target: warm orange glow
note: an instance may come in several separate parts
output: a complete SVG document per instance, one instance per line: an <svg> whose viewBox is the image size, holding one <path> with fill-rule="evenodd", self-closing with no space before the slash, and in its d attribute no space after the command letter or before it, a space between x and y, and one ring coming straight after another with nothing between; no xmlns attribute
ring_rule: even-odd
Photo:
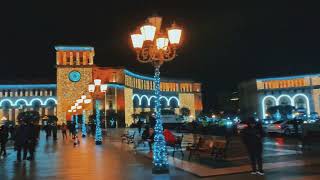
<svg viewBox="0 0 320 180"><path fill-rule="evenodd" d="M160 37L162 38L157 38L156 40L156 44L158 49L166 50L168 46L169 42L168 38Z"/></svg>
<svg viewBox="0 0 320 180"><path fill-rule="evenodd" d="M179 44L180 42L182 30L177 28L171 28L173 29L169 29L168 32L168 37L171 44Z"/></svg>
<svg viewBox="0 0 320 180"><path fill-rule="evenodd" d="M155 36L156 28L156 27L152 25L147 24L143 26L140 29L141 33L143 36L144 40L149 41L153 41Z"/></svg>
<svg viewBox="0 0 320 180"><path fill-rule="evenodd" d="M141 48L143 47L144 37L142 34L132 34L131 37L132 43L134 48Z"/></svg>

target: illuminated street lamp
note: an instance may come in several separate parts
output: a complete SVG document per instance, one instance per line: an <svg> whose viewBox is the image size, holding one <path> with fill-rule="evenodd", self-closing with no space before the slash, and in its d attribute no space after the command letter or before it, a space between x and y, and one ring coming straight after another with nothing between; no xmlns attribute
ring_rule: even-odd
<svg viewBox="0 0 320 180"><path fill-rule="evenodd" d="M91 96L95 99L99 98L98 97L98 93L104 93L105 101L106 103L106 97L107 85L103 84L102 86L101 81L101 79L95 79L94 82L94 84L89 84L88 86L88 90L91 94ZM96 128L95 139L96 145L98 145L102 144L102 131L100 125L100 113L99 108L100 104L99 100L96 100L95 106L96 110ZM84 102L88 104L89 103L92 101L84 100ZM105 118L106 116L106 106L104 110L105 112ZM97 85L100 88L96 88Z"/></svg>
<svg viewBox="0 0 320 180"><path fill-rule="evenodd" d="M163 129L161 117L160 96L160 67L164 62L171 61L176 57L176 51L180 42L182 30L174 23L172 25L165 34L161 29L162 18L157 16L149 17L145 24L138 28L140 32L138 30L133 34L131 36L132 44L137 56L137 60L143 63L150 63L154 66L155 70L154 81L155 87L156 107L155 105L156 115L155 135L154 140L153 166L152 173L168 173L169 171L166 148L165 140L163 134Z"/></svg>

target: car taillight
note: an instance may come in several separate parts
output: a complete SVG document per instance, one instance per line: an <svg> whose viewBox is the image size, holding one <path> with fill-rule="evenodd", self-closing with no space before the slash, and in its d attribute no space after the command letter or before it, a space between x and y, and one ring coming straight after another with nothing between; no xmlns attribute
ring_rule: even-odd
<svg viewBox="0 0 320 180"><path fill-rule="evenodd" d="M276 128L281 129L281 125L276 125Z"/></svg>

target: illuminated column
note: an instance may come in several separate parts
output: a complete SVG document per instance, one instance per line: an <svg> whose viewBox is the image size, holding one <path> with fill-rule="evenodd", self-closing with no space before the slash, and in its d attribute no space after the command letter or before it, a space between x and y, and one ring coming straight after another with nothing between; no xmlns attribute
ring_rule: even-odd
<svg viewBox="0 0 320 180"><path fill-rule="evenodd" d="M10 97L13 97L13 93L14 92L10 91Z"/></svg>
<svg viewBox="0 0 320 180"><path fill-rule="evenodd" d="M5 97L8 97L8 91L5 91L4 94Z"/></svg>
<svg viewBox="0 0 320 180"><path fill-rule="evenodd" d="M60 53L61 52L57 51L56 56L56 64L59 65L60 65Z"/></svg>
<svg viewBox="0 0 320 180"><path fill-rule="evenodd" d="M38 90L35 90L34 96L38 96Z"/></svg>
<svg viewBox="0 0 320 180"><path fill-rule="evenodd" d="M53 96L53 91L51 90L50 89L49 96Z"/></svg>
<svg viewBox="0 0 320 180"><path fill-rule="evenodd" d="M46 90L44 90L44 96L48 96L48 91Z"/></svg>
<svg viewBox="0 0 320 180"><path fill-rule="evenodd" d="M80 65L80 57L79 52L76 52L76 64L79 65Z"/></svg>
<svg viewBox="0 0 320 180"><path fill-rule="evenodd" d="M87 65L88 63L87 57L86 56L86 52L82 52L82 55L83 65Z"/></svg>
<svg viewBox="0 0 320 180"><path fill-rule="evenodd" d="M29 96L29 91L27 90L25 90L25 96Z"/></svg>
<svg viewBox="0 0 320 180"><path fill-rule="evenodd" d="M89 64L92 65L93 65L93 52L90 52L89 55Z"/></svg>
<svg viewBox="0 0 320 180"><path fill-rule="evenodd" d="M44 115L43 114L43 108L41 107L40 106L39 111L40 116Z"/></svg>
<svg viewBox="0 0 320 180"><path fill-rule="evenodd" d="M49 108L45 107L45 115L48 115L48 109Z"/></svg>
<svg viewBox="0 0 320 180"><path fill-rule="evenodd" d="M17 116L18 118L19 110L18 108L17 108L14 109L15 115L15 121L18 121Z"/></svg>
<svg viewBox="0 0 320 180"><path fill-rule="evenodd" d="M24 96L23 95L23 90L20 90L20 97Z"/></svg>
<svg viewBox="0 0 320 180"><path fill-rule="evenodd" d="M73 52L69 52L69 57L70 65L71 65L75 64L72 62L74 62L73 57Z"/></svg>
<svg viewBox="0 0 320 180"><path fill-rule="evenodd" d="M54 113L53 111L54 114L52 115L56 115L57 113L57 108L58 107L54 106Z"/></svg>
<svg viewBox="0 0 320 180"><path fill-rule="evenodd" d="M18 95L18 91L16 89L15 93L15 97L16 97L20 96Z"/></svg>
<svg viewBox="0 0 320 180"><path fill-rule="evenodd" d="M8 116L9 114L9 120L13 120L12 117L12 109L10 107L9 111Z"/></svg>
<svg viewBox="0 0 320 180"><path fill-rule="evenodd" d="M43 90L39 90L40 94L40 96L43 96Z"/></svg>
<svg viewBox="0 0 320 180"><path fill-rule="evenodd" d="M63 65L67 65L67 57L66 52L63 52Z"/></svg>
<svg viewBox="0 0 320 180"><path fill-rule="evenodd" d="M29 90L29 95L32 96L33 96L33 90Z"/></svg>
<svg viewBox="0 0 320 180"><path fill-rule="evenodd" d="M0 91L0 97L3 97L3 93L4 92Z"/></svg>

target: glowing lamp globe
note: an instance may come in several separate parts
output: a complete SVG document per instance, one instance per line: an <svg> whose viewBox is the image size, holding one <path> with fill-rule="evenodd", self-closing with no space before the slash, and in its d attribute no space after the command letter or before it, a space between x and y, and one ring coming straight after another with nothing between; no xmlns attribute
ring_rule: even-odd
<svg viewBox="0 0 320 180"><path fill-rule="evenodd" d="M77 109L76 108L76 106L71 106L71 110Z"/></svg>
<svg viewBox="0 0 320 180"><path fill-rule="evenodd" d="M76 110L73 110L73 112L76 112Z"/></svg>
<svg viewBox="0 0 320 180"><path fill-rule="evenodd" d="M82 106L77 106L77 109L82 109Z"/></svg>
<svg viewBox="0 0 320 180"><path fill-rule="evenodd" d="M95 87L96 86L100 86L101 84L101 79L95 79L94 82Z"/></svg>
<svg viewBox="0 0 320 180"><path fill-rule="evenodd" d="M83 99L79 99L75 101L78 103L79 104L83 103Z"/></svg>
<svg viewBox="0 0 320 180"><path fill-rule="evenodd" d="M73 112L71 111L73 110L68 110L69 113Z"/></svg>
<svg viewBox="0 0 320 180"><path fill-rule="evenodd" d="M168 38L162 37L156 39L156 43L157 49L166 50L168 47L169 42Z"/></svg>
<svg viewBox="0 0 320 180"><path fill-rule="evenodd" d="M144 25L140 28L141 34L142 34L145 41L153 41L155 36L156 28L156 27L150 24L146 24Z"/></svg>
<svg viewBox="0 0 320 180"><path fill-rule="evenodd" d="M87 104L91 103L91 99L86 99L85 98L84 103Z"/></svg>
<svg viewBox="0 0 320 180"><path fill-rule="evenodd" d="M85 100L83 99L86 99L86 95L83 95L82 94L81 99Z"/></svg>
<svg viewBox="0 0 320 180"><path fill-rule="evenodd" d="M180 43L181 36L182 30L178 28L174 23L170 29L168 29L168 37L171 44L176 45Z"/></svg>
<svg viewBox="0 0 320 180"><path fill-rule="evenodd" d="M102 92L106 92L108 87L107 84L102 84L100 87L100 91Z"/></svg>
<svg viewBox="0 0 320 180"><path fill-rule="evenodd" d="M74 107L75 106L76 108L79 104L80 103L75 103Z"/></svg>
<svg viewBox="0 0 320 180"><path fill-rule="evenodd" d="M132 34L131 37L132 43L134 48L137 49L141 48L143 47L144 37L142 34Z"/></svg>
<svg viewBox="0 0 320 180"><path fill-rule="evenodd" d="M93 84L89 84L88 87L88 91L92 93L95 91L95 85Z"/></svg>

